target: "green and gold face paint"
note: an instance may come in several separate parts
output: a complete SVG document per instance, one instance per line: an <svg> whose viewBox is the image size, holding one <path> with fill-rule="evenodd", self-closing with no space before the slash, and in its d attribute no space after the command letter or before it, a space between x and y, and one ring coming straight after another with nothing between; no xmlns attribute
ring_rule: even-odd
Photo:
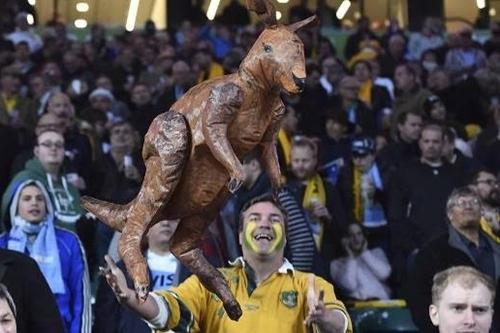
<svg viewBox="0 0 500 333"><path fill-rule="evenodd" d="M284 247L284 243L285 237L284 239L283 225L280 223L273 223L272 226L272 230L273 228L275 238L272 241L268 253L271 253Z"/></svg>
<svg viewBox="0 0 500 333"><path fill-rule="evenodd" d="M257 223L253 221L249 221L251 222L247 222L244 228L244 240L245 246L255 252L259 251L258 250L258 246L254 238L253 237L253 233L257 226Z"/></svg>
<svg viewBox="0 0 500 333"><path fill-rule="evenodd" d="M275 251L283 248L285 237L284 239L283 224L276 222L272 223L271 227L273 231L274 237L270 244L269 249L268 247L267 254L275 252ZM257 242L253 236L254 232L257 227L257 223L254 221L250 221L245 224L244 231L244 243L247 248L255 252L259 252L259 247Z"/></svg>

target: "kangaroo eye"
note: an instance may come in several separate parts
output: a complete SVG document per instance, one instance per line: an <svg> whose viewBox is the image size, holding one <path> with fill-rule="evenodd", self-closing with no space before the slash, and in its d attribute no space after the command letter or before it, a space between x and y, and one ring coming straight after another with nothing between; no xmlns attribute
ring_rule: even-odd
<svg viewBox="0 0 500 333"><path fill-rule="evenodd" d="M270 45L264 44L264 50L267 54L268 53L272 52L272 47Z"/></svg>

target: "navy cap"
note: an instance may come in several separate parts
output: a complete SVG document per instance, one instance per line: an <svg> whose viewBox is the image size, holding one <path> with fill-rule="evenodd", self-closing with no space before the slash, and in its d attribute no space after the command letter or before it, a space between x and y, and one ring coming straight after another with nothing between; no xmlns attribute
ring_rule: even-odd
<svg viewBox="0 0 500 333"><path fill-rule="evenodd" d="M373 138L369 137L357 137L352 140L351 145L351 152L354 154L360 155L364 155L371 154L375 152L375 141Z"/></svg>

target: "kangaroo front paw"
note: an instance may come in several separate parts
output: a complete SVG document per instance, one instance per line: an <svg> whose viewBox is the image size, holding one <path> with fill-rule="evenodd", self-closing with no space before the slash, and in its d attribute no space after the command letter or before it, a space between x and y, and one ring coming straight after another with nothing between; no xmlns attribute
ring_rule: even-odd
<svg viewBox="0 0 500 333"><path fill-rule="evenodd" d="M224 303L224 308L226 312L230 319L237 322L242 315L242 310L238 302L234 300L233 301L229 301Z"/></svg>
<svg viewBox="0 0 500 333"><path fill-rule="evenodd" d="M235 178L231 178L227 186L228 186L229 191L234 194L241 186L243 182L240 180Z"/></svg>

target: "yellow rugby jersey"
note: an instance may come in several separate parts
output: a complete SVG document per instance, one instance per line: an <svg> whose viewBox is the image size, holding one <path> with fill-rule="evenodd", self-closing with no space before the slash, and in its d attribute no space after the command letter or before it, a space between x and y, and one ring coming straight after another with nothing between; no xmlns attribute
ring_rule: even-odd
<svg viewBox="0 0 500 333"><path fill-rule="evenodd" d="M165 329L155 332L167 332L170 328L176 332L243 333L277 332L282 333L291 332L295 333L310 332L303 322L307 313L307 293L309 273L295 271L289 262L285 261L281 268L258 286L255 285L254 279L248 277L254 274L249 266L245 266L243 261L240 257L236 263L235 267L219 269L227 280L231 290L242 307L243 314L238 322L231 320L226 314L222 303L215 294L209 293L196 276L192 276L179 286L168 290L156 292L167 302L169 310L169 317ZM316 291L324 290L324 302L327 308L341 310L348 320L347 332L352 332L352 325L347 312L343 303L336 299L333 286L322 278L316 276L315 281Z"/></svg>

